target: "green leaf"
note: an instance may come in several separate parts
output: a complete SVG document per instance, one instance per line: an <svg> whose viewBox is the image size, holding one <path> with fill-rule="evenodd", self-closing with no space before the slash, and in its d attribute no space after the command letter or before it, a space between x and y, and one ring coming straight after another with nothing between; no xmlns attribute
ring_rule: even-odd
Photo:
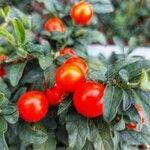
<svg viewBox="0 0 150 150"><path fill-rule="evenodd" d="M9 115L15 112L16 111L16 107L12 105L7 105L6 107L2 108L0 109L2 109L1 112L3 115Z"/></svg>
<svg viewBox="0 0 150 150"><path fill-rule="evenodd" d="M0 118L0 133L5 133L7 130L8 126L6 120L1 117Z"/></svg>
<svg viewBox="0 0 150 150"><path fill-rule="evenodd" d="M24 48L18 47L17 50L17 55L21 57L26 58L28 53L28 52L23 49Z"/></svg>
<svg viewBox="0 0 150 150"><path fill-rule="evenodd" d="M94 149L97 150L111 150L111 149L113 150L114 148L114 146L112 138L110 126L105 122L104 121L101 117L100 119L90 120L89 126L90 124L90 130L89 141L91 141L94 145Z"/></svg>
<svg viewBox="0 0 150 150"><path fill-rule="evenodd" d="M57 143L56 138L54 132L48 132L48 140L46 142L46 149L44 150L56 150L56 145Z"/></svg>
<svg viewBox="0 0 150 150"><path fill-rule="evenodd" d="M141 76L142 70L143 69L149 69L150 67L150 60L146 60L142 59L143 60L136 61L132 63L130 63L127 65L123 67L122 68L128 71L128 72L130 76L129 79L130 77L129 81L130 80L134 78L139 76L140 74Z"/></svg>
<svg viewBox="0 0 150 150"><path fill-rule="evenodd" d="M31 25L33 30L36 31L40 31L43 27L43 22L40 15L38 14L32 14Z"/></svg>
<svg viewBox="0 0 150 150"><path fill-rule="evenodd" d="M27 50L27 51L31 52L32 55L36 57L39 57L39 55L44 54L44 50L43 46L38 44L34 44L30 42L28 43L27 43L25 47Z"/></svg>
<svg viewBox="0 0 150 150"><path fill-rule="evenodd" d="M138 103L140 104L144 114L145 120L145 125L149 127L150 127L150 114L149 116L150 112L150 92L139 90L137 90L136 93L136 97L133 99L135 102L135 99L139 101Z"/></svg>
<svg viewBox="0 0 150 150"><path fill-rule="evenodd" d="M14 102L16 102L22 94L26 92L27 91L27 87L20 87L15 93L11 101Z"/></svg>
<svg viewBox="0 0 150 150"><path fill-rule="evenodd" d="M124 46L123 42L120 38L115 36L114 38L113 36L113 40L116 46L119 46L117 47L121 49L120 50L124 51Z"/></svg>
<svg viewBox="0 0 150 150"><path fill-rule="evenodd" d="M119 71L119 75L123 81L128 82L129 78L129 73L124 69L122 69Z"/></svg>
<svg viewBox="0 0 150 150"><path fill-rule="evenodd" d="M3 150L9 150L6 142L4 133L0 133L0 149Z"/></svg>
<svg viewBox="0 0 150 150"><path fill-rule="evenodd" d="M4 38L4 39L12 45L15 46L16 44L14 36L5 29L1 27L0 28L0 37Z"/></svg>
<svg viewBox="0 0 150 150"><path fill-rule="evenodd" d="M35 34L28 29L26 29L26 38L24 39L26 39L25 43L32 42L34 42L36 39L37 38Z"/></svg>
<svg viewBox="0 0 150 150"><path fill-rule="evenodd" d="M124 112L124 117L125 115L124 119L127 124L134 123L140 125L141 125L141 119L138 113L134 107L133 104L130 108L130 109L127 110L129 111Z"/></svg>
<svg viewBox="0 0 150 150"><path fill-rule="evenodd" d="M7 48L5 48L2 46L0 46L0 54L8 54L8 52Z"/></svg>
<svg viewBox="0 0 150 150"><path fill-rule="evenodd" d="M132 103L131 100L131 99L129 95L126 91L123 91L123 96L122 107L124 111L126 111L130 108Z"/></svg>
<svg viewBox="0 0 150 150"><path fill-rule="evenodd" d="M25 25L29 26L30 24L30 20L28 16L29 15L27 15L24 13L22 13L24 12L15 7L11 7L11 9L10 14L8 19L12 21L17 18L19 18L19 20L21 20Z"/></svg>
<svg viewBox="0 0 150 150"><path fill-rule="evenodd" d="M48 140L44 143L40 145L32 145L34 146L34 150L56 150L56 145L57 143L55 135L53 131L48 131Z"/></svg>
<svg viewBox="0 0 150 150"><path fill-rule="evenodd" d="M24 44L26 35L25 34L25 30L23 24L19 19L15 18L13 21L13 25L15 32L15 33L17 37L18 43L19 45L23 45Z"/></svg>
<svg viewBox="0 0 150 150"><path fill-rule="evenodd" d="M95 71L91 70L88 74L88 78L90 78L90 80L97 81L104 81L102 82L106 81L106 79L105 74L99 71Z"/></svg>
<svg viewBox="0 0 150 150"><path fill-rule="evenodd" d="M6 121L10 123L10 124L14 124L18 121L19 117L19 115L18 111L16 111L11 114L7 115L3 115L3 117L6 119L4 120L8 120Z"/></svg>
<svg viewBox="0 0 150 150"><path fill-rule="evenodd" d="M8 88L7 84L5 83L3 79L0 78L0 92L5 94L5 97L9 98L11 94L9 89Z"/></svg>
<svg viewBox="0 0 150 150"><path fill-rule="evenodd" d="M148 73L144 68L142 71L140 82L140 88L143 90L150 91L150 81L148 77Z"/></svg>
<svg viewBox="0 0 150 150"><path fill-rule="evenodd" d="M43 39L41 43L41 45L45 54L48 55L52 54L49 52L51 52L51 48L50 43L46 40Z"/></svg>
<svg viewBox="0 0 150 150"><path fill-rule="evenodd" d="M82 150L94 150L93 144L89 141L87 140L85 145L84 146Z"/></svg>
<svg viewBox="0 0 150 150"><path fill-rule="evenodd" d="M96 3L97 4L93 4L94 12L100 14L101 13L105 13L103 14L108 13L115 11L114 10L113 5L109 3L104 4Z"/></svg>
<svg viewBox="0 0 150 150"><path fill-rule="evenodd" d="M59 144L59 142L60 142L67 146L68 146L68 135L65 124L62 125L62 121L60 125L59 123L57 126L56 136Z"/></svg>
<svg viewBox="0 0 150 150"><path fill-rule="evenodd" d="M129 47L128 52L129 55L133 50L136 50L134 49L138 46L138 42L136 37L131 37L129 41L129 45L128 43Z"/></svg>
<svg viewBox="0 0 150 150"><path fill-rule="evenodd" d="M48 55L49 56L41 56L38 58L40 66L43 70L44 70L49 67L52 63L53 62L53 58L52 57Z"/></svg>
<svg viewBox="0 0 150 150"><path fill-rule="evenodd" d="M67 111L71 105L72 104L72 100L70 99L68 99L64 101L59 105L57 115L59 115Z"/></svg>
<svg viewBox="0 0 150 150"><path fill-rule="evenodd" d="M54 85L55 83L55 75L57 68L57 67L53 62L52 65L48 68L45 70L44 71L44 77L47 83L49 83L49 85L50 87Z"/></svg>
<svg viewBox="0 0 150 150"><path fill-rule="evenodd" d="M2 105L5 98L5 95L2 93L0 93L0 107Z"/></svg>
<svg viewBox="0 0 150 150"><path fill-rule="evenodd" d="M114 119L117 113L118 109L119 106L122 100L122 97L123 91L119 88L113 86L109 86L109 84L106 88L104 98L104 112L103 114L105 121L110 122Z"/></svg>
<svg viewBox="0 0 150 150"><path fill-rule="evenodd" d="M31 83L35 82L43 77L43 73L41 69L39 67L38 69L36 68L33 69L32 67L29 72L26 73L21 81L23 84L26 83Z"/></svg>
<svg viewBox="0 0 150 150"><path fill-rule="evenodd" d="M0 12L5 19L6 19L7 16L10 10L11 9L7 6L5 7L0 9Z"/></svg>
<svg viewBox="0 0 150 150"><path fill-rule="evenodd" d="M32 144L41 144L46 142L48 138L48 135L44 132L40 130L32 130L30 126L28 125L21 125L19 128L19 136L22 141L25 145Z"/></svg>
<svg viewBox="0 0 150 150"><path fill-rule="evenodd" d="M144 128L143 127L141 132L139 132L131 130L129 131L127 130L119 132L119 135L121 136L119 136L121 141L128 144L129 145L144 145L142 144L146 145L150 145L150 135L148 130Z"/></svg>
<svg viewBox="0 0 150 150"><path fill-rule="evenodd" d="M124 122L123 118L121 118L120 121L115 124L114 128L116 131L120 131L125 129L125 120Z"/></svg>
<svg viewBox="0 0 150 150"><path fill-rule="evenodd" d="M76 114L69 114L66 119L66 128L68 132L69 136L69 147L74 149L77 150L81 150L85 144L86 142L86 140L89 134L88 120L87 119Z"/></svg>
<svg viewBox="0 0 150 150"><path fill-rule="evenodd" d="M47 10L52 13L57 13L57 9L59 8L60 10L60 3L58 1L46 0L41 1L43 2Z"/></svg>
<svg viewBox="0 0 150 150"><path fill-rule="evenodd" d="M100 42L99 43L106 45L107 43L107 41L105 35L103 33L96 30L89 30L89 28L85 34L84 34L83 38L87 43L88 41L88 44Z"/></svg>
<svg viewBox="0 0 150 150"><path fill-rule="evenodd" d="M64 33L56 31L52 31L54 32L51 32L50 38L53 40L59 41L60 40L67 38L67 35Z"/></svg>
<svg viewBox="0 0 150 150"><path fill-rule="evenodd" d="M11 85L15 87L19 82L22 76L24 69L26 65L26 62L23 63L13 64L12 64L9 69L8 75Z"/></svg>

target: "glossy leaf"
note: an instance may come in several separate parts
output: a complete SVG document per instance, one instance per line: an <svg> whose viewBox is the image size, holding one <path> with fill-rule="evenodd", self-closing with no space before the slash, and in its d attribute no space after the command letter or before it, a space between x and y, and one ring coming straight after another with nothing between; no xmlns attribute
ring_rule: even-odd
<svg viewBox="0 0 150 150"><path fill-rule="evenodd" d="M86 140L89 134L88 120L87 119L76 114L69 114L66 119L66 128L68 132L69 136L69 147L77 150L81 150L85 144L86 142Z"/></svg>
<svg viewBox="0 0 150 150"><path fill-rule="evenodd" d="M8 74L10 82L11 82L12 86L16 86L19 82L22 76L24 69L26 65L26 62L23 63L13 64L10 66Z"/></svg>
<svg viewBox="0 0 150 150"><path fill-rule="evenodd" d="M4 38L4 39L10 43L11 45L15 46L16 44L14 36L5 29L1 27L0 28L0 37Z"/></svg>
<svg viewBox="0 0 150 150"><path fill-rule="evenodd" d="M47 141L48 137L48 135L42 131L40 130L36 130L30 129L32 128L28 126L30 125L22 125L24 126L20 126L19 133L20 139L23 139L21 140L25 143L24 144L28 145L29 144L41 144Z"/></svg>
<svg viewBox="0 0 150 150"><path fill-rule="evenodd" d="M97 119L93 121L91 120L89 124L90 126L90 131L89 140L93 143L94 147L94 149L103 150L114 149L114 146L111 133L111 130L108 124L101 118L102 119Z"/></svg>
<svg viewBox="0 0 150 150"><path fill-rule="evenodd" d="M119 105L121 104L123 91L122 90L122 89L116 87L110 86L108 85L105 90L104 101L104 114L103 114L105 121L109 122L113 120L115 117L117 113Z"/></svg>
<svg viewBox="0 0 150 150"><path fill-rule="evenodd" d="M23 24L20 20L16 18L16 19L13 20L13 25L15 32L15 33L17 37L18 43L19 45L23 45L24 44L26 35L25 34L25 30Z"/></svg>

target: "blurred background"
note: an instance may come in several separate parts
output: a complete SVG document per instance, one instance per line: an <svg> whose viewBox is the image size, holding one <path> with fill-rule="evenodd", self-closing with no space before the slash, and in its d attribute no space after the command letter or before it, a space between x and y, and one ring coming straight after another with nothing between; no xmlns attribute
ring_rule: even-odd
<svg viewBox="0 0 150 150"><path fill-rule="evenodd" d="M135 38L138 44L138 46L142 46L146 47L150 45L150 0L101 0L102 4L103 5L95 4L94 9L96 14L97 13L100 15L95 15L93 20L91 24L90 24L92 28L97 28L103 33L104 33L107 39L107 43L110 44L114 44L114 40L113 39L114 37L118 37L123 42L125 46L127 46L131 38ZM8 5L12 5L15 6L21 10L25 11L23 12L31 13L35 11L40 11L43 6L42 2L46 1L44 0L32 0L34 1L28 0L0 0L0 6ZM87 0L88 2L92 1L93 3L100 0ZM69 0L73 2L78 0Z"/></svg>

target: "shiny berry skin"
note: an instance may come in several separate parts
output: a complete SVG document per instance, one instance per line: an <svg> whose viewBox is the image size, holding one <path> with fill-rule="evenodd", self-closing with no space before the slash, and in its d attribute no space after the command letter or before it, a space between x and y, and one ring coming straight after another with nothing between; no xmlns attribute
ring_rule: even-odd
<svg viewBox="0 0 150 150"><path fill-rule="evenodd" d="M78 57L76 58L72 58L66 59L68 60L64 63L76 65L77 66L82 70L85 75L86 75L87 71L88 71L88 67L85 61L82 59Z"/></svg>
<svg viewBox="0 0 150 150"><path fill-rule="evenodd" d="M73 98L74 107L76 108L77 112L78 112L82 115L88 118L92 118L97 117L103 114L103 99L104 89L105 89L103 85L95 82L89 81L90 82L86 82L79 86L79 87L75 92Z"/></svg>
<svg viewBox="0 0 150 150"><path fill-rule="evenodd" d="M81 1L82 2L75 3L72 8L70 13L71 17L74 21L76 24L82 25L86 25L90 22L93 17L93 8L91 4L89 2Z"/></svg>
<svg viewBox="0 0 150 150"><path fill-rule="evenodd" d="M58 18L51 18L47 20L44 26L45 31L50 32L56 31L61 32L65 32L65 27L63 22Z"/></svg>
<svg viewBox="0 0 150 150"><path fill-rule="evenodd" d="M63 56L68 54L72 56L73 57L77 57L77 55L73 49L69 48L65 48L60 50L60 55Z"/></svg>
<svg viewBox="0 0 150 150"><path fill-rule="evenodd" d="M0 78L3 78L5 74L5 70L4 67L0 67Z"/></svg>
<svg viewBox="0 0 150 150"><path fill-rule="evenodd" d="M37 122L41 120L45 117L47 112L48 112L48 101L44 94L38 91L30 91L28 92L27 92L20 96L20 97L17 104L18 109L20 117L24 120L28 122Z"/></svg>
<svg viewBox="0 0 150 150"><path fill-rule="evenodd" d="M53 87L45 90L45 94L48 100L50 106L58 106L64 99L67 95L66 93L62 92L60 88L56 85Z"/></svg>
<svg viewBox="0 0 150 150"><path fill-rule="evenodd" d="M81 84L85 81L85 76L81 69L77 66L72 64L63 64L56 72L56 83L61 90L65 92L74 92L79 86Z"/></svg>

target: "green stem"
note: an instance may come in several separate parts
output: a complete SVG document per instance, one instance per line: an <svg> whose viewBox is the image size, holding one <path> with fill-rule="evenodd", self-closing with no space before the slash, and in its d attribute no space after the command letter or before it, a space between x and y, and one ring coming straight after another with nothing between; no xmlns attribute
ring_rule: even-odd
<svg viewBox="0 0 150 150"><path fill-rule="evenodd" d="M75 32L74 36L77 37L78 37L84 34L86 31L85 29L81 28L81 29L76 32Z"/></svg>
<svg viewBox="0 0 150 150"><path fill-rule="evenodd" d="M135 88L139 87L139 83L129 83L128 81L127 85L133 88Z"/></svg>

